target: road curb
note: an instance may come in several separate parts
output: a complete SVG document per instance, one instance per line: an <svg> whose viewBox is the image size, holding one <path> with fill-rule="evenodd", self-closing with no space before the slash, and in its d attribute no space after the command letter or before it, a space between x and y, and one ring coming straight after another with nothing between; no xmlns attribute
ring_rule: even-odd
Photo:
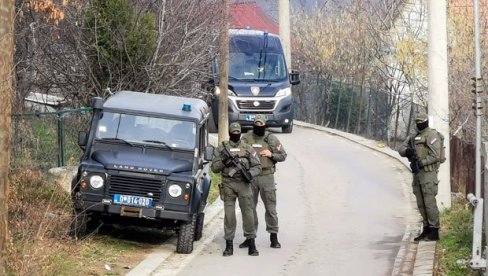
<svg viewBox="0 0 488 276"><path fill-rule="evenodd" d="M125 275L129 276L133 276L150 275L167 259L176 253L176 250L171 252L155 252L150 254L141 262L128 273ZM205 209L205 214L204 229L216 218L218 217L223 210L223 202L218 198ZM171 244L176 243L176 239L177 238L173 237L166 242Z"/></svg>
<svg viewBox="0 0 488 276"><path fill-rule="evenodd" d="M165 251L166 252L156 252L149 254L146 258L130 271L125 276L133 276L150 275L167 259L172 255L176 254L176 251L169 252ZM218 197L213 203L209 205L205 208L205 212L204 229L216 218L218 217L221 212L223 212L223 203ZM218 143L217 135L209 134L209 143L214 146ZM166 242L172 244L177 242L172 240L176 240L177 239L173 237Z"/></svg>
<svg viewBox="0 0 488 276"><path fill-rule="evenodd" d="M403 275L433 275L436 242L426 242L422 241L417 244L412 241L414 236L417 235L422 223L417 218L415 221L409 221L406 227L401 246L395 259L392 276ZM298 126L310 128L330 133L330 134L340 136L353 142L360 144L378 152L382 153L401 162L406 168L410 168L408 162L399 156L398 152L383 145L382 147L378 147L378 142L357 135L307 123L305 122L294 120L294 124ZM409 185L405 189L409 190L407 197L414 210L417 209L414 196ZM420 218L419 214L416 214L416 217Z"/></svg>

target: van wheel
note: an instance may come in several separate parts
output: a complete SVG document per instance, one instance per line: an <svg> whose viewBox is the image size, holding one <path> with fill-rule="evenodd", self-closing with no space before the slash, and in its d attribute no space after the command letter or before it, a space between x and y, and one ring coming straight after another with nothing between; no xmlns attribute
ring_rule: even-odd
<svg viewBox="0 0 488 276"><path fill-rule="evenodd" d="M190 254L193 250L193 244L195 233L196 217L198 216L194 213L190 221L181 223L178 233L178 238L176 247L176 252L180 254Z"/></svg>
<svg viewBox="0 0 488 276"><path fill-rule="evenodd" d="M195 233L194 240L197 241L201 239L202 237L204 223L204 219L205 213L199 213L196 219Z"/></svg>
<svg viewBox="0 0 488 276"><path fill-rule="evenodd" d="M293 120L291 120L289 125L285 126L282 127L282 132L285 133L292 133L293 127Z"/></svg>

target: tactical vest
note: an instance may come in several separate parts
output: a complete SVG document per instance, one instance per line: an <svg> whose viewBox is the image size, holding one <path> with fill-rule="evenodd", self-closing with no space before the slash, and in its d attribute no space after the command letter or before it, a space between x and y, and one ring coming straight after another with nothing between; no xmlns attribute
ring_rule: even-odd
<svg viewBox="0 0 488 276"><path fill-rule="evenodd" d="M427 141L428 137L434 133L436 134L441 141L441 145L440 152L436 154L438 154L439 158L439 162L429 165L423 167L424 171L429 172L433 171L439 168L441 162L445 162L445 152L443 143L444 137L438 132L436 130L430 129L431 130L420 133L414 138L417 155L421 160L427 157L430 149L428 145L429 141Z"/></svg>
<svg viewBox="0 0 488 276"><path fill-rule="evenodd" d="M247 153L243 146L243 143L240 143L239 147L236 148L231 146L228 142L224 142L223 145L224 146L225 146L233 156L237 155L240 158L245 158L247 157ZM229 172L236 168L230 167L225 167L222 172L223 175L229 176ZM249 170L249 162L243 162L247 170L248 168ZM240 174L238 173L236 173L233 178L240 177Z"/></svg>
<svg viewBox="0 0 488 276"><path fill-rule="evenodd" d="M267 133L261 138L255 139L257 136L253 134L250 134L246 137L248 144L252 146L260 157L261 166L263 171L267 170L271 170L272 172L271 173L275 172L274 171L274 164L271 158L266 157L260 155L260 152L264 150L270 149L270 146L268 142L268 137L271 133Z"/></svg>

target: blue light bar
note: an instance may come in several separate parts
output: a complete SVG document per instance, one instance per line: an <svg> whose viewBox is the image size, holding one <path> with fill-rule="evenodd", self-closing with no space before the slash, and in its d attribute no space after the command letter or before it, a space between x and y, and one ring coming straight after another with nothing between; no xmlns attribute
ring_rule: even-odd
<svg viewBox="0 0 488 276"><path fill-rule="evenodd" d="M185 111L191 111L191 105L189 104L183 104L182 110Z"/></svg>

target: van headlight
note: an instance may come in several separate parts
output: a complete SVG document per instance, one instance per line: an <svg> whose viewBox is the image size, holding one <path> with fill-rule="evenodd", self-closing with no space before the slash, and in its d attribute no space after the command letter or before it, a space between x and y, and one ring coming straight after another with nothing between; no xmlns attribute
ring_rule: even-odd
<svg viewBox="0 0 488 276"><path fill-rule="evenodd" d="M181 186L176 184L173 184L168 187L168 192L171 197L178 197L182 194L182 190Z"/></svg>
<svg viewBox="0 0 488 276"><path fill-rule="evenodd" d="M103 187L104 183L104 178L99 175L92 175L89 180L89 182L90 186L94 189L98 189L102 187Z"/></svg>
<svg viewBox="0 0 488 276"><path fill-rule="evenodd" d="M215 89L215 95L218 96L219 96L221 91L220 92L220 87L216 86ZM231 96L236 96L236 95L232 90L228 89L228 95Z"/></svg>
<svg viewBox="0 0 488 276"><path fill-rule="evenodd" d="M278 91L275 96L278 97L283 97L291 95L291 88L289 87L287 88L285 88Z"/></svg>

